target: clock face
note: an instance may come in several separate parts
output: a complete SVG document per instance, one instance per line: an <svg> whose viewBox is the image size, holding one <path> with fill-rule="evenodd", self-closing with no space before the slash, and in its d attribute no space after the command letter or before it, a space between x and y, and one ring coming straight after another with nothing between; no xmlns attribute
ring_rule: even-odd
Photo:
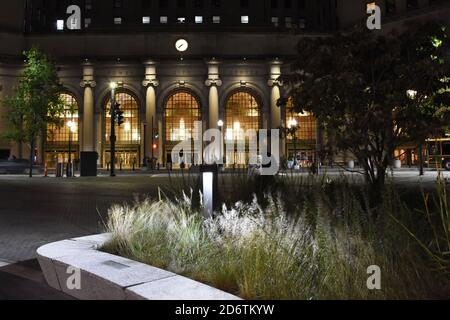
<svg viewBox="0 0 450 320"><path fill-rule="evenodd" d="M176 49L180 52L184 52L189 48L189 44L188 43L185 39L181 39L177 40L175 45Z"/></svg>

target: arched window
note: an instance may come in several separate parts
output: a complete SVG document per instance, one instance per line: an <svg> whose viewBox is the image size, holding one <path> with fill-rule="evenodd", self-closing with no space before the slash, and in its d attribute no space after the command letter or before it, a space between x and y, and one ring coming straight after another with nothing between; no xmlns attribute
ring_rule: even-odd
<svg viewBox="0 0 450 320"><path fill-rule="evenodd" d="M178 142L193 138L193 136L195 121L201 121L201 112L199 104L196 98L190 92L178 92L170 96L165 106L164 117L165 115L165 134L166 142Z"/></svg>
<svg viewBox="0 0 450 320"><path fill-rule="evenodd" d="M140 122L139 118L140 114L139 106L135 98L131 95L127 93L123 92L116 93L116 101L120 106L120 110L123 111L124 123L120 127L116 126L116 132L117 144L140 144ZM111 101L109 98L106 103L105 110L105 122L106 132L105 136L106 140L106 143L109 143L111 131L111 114L110 116Z"/></svg>
<svg viewBox="0 0 450 320"><path fill-rule="evenodd" d="M72 95L66 93L60 94L60 99L64 104L64 112L60 115L61 119L61 127L54 124L49 124L47 128L47 143L52 144L61 144L68 143L70 139L73 143L78 143L79 137L78 129L79 123L78 103Z"/></svg>
<svg viewBox="0 0 450 320"><path fill-rule="evenodd" d="M115 165L117 169L130 169L139 167L140 163L140 144L141 140L140 119L140 109L137 100L130 93L118 91L115 97L117 103L120 104L120 110L123 111L124 122L120 127L116 125L115 127L116 143L116 163ZM105 133L105 142L103 150L103 166L109 168L111 164L110 136L111 132L111 117L110 112L111 104L111 100L109 97L104 107Z"/></svg>
<svg viewBox="0 0 450 320"><path fill-rule="evenodd" d="M285 126L289 129L289 133L286 138L286 149L288 158L292 160L296 159L297 164L302 167L306 167L310 166L314 163L316 155L317 133L317 124L315 116L308 112L304 112L298 113L294 111L294 104L292 98L290 98L286 106L286 111Z"/></svg>
<svg viewBox="0 0 450 320"><path fill-rule="evenodd" d="M231 95L226 102L225 111L225 140L228 141L235 140L242 141L246 139L245 134L248 130L252 130L259 131L261 124L261 108L255 96L245 91L240 91ZM227 153L226 158L227 165L228 164L246 165L248 162L248 143L246 143L246 150L243 154L242 152Z"/></svg>
<svg viewBox="0 0 450 320"><path fill-rule="evenodd" d="M67 163L71 158L77 170L78 161L79 141L79 106L74 96L68 93L60 93L60 99L64 105L64 110L60 116L60 125L50 124L47 127L45 149L44 158L49 168L55 168L58 163Z"/></svg>
<svg viewBox="0 0 450 320"><path fill-rule="evenodd" d="M169 97L165 105L164 112L165 134L165 161L171 163L177 159L172 159L171 153L173 149L179 142L195 138L195 121L201 121L201 110L199 102L194 95L187 91L181 91L173 94Z"/></svg>
<svg viewBox="0 0 450 320"><path fill-rule="evenodd" d="M255 97L247 92L237 92L230 96L227 101L225 109L226 127L226 135L227 139L232 137L238 135L238 131L244 131L252 129L258 131L260 128L261 121L260 117L261 117L260 107Z"/></svg>
<svg viewBox="0 0 450 320"><path fill-rule="evenodd" d="M292 99L289 99L286 108L286 125L288 128L292 127L296 127L296 132L295 136L297 140L310 141L316 141L316 119L314 115L308 112L298 113L294 112L294 107ZM290 134L287 138L290 140L293 140L294 136Z"/></svg>

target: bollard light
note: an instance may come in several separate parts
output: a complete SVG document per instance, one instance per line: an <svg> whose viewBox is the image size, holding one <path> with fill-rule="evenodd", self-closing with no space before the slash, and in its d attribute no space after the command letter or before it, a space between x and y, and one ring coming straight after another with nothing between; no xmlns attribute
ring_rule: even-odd
<svg viewBox="0 0 450 320"><path fill-rule="evenodd" d="M204 165L200 167L200 171L202 175L202 183L203 209L204 218L209 219L213 217L214 210L217 205L218 195L218 167L215 165Z"/></svg>

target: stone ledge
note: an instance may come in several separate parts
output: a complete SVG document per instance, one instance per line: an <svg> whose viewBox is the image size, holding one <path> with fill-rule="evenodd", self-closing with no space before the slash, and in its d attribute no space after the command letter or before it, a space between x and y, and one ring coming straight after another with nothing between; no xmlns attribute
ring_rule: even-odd
<svg viewBox="0 0 450 320"><path fill-rule="evenodd" d="M53 243L40 247L37 251L39 263L49 286L76 298L84 300L212 300L240 300L240 298L217 289L195 281L145 264L121 257L98 251L98 249L112 237L110 233L65 240ZM69 266L80 270L81 280L81 289L69 289L67 283L72 274L68 273Z"/></svg>

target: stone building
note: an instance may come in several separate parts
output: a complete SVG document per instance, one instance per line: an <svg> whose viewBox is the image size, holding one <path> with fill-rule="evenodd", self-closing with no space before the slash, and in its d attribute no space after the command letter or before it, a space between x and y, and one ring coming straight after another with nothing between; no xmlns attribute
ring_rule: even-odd
<svg viewBox="0 0 450 320"><path fill-rule="evenodd" d="M317 125L312 115L295 115L276 106L277 99L287 94L277 79L281 74L289 72L289 65L296 53L296 44L301 37L323 36L349 27L366 19L368 6L374 1L354 0L85 0L20 0L3 3L0 18L0 99L11 94L23 65L22 52L35 44L57 62L59 75L66 90L60 94L68 106L75 106L76 113L66 113L66 126L61 128L49 127L46 137L41 137L36 152L36 161L41 164L47 162L50 167L57 162L66 162L70 149L73 159L79 159L80 152L98 151L100 167L108 167L110 155L109 132L110 82L118 83L116 98L124 112L125 122L118 130L117 156L120 167L129 168L141 166L144 158L154 156L161 165L170 160L170 151L177 142L191 135L195 121L202 121L204 129L221 127L225 136L233 137L238 129L269 129L288 125L294 118L299 125L295 147L291 139L283 139L281 146L282 155L289 156L300 152L306 161L313 161L318 143ZM449 20L449 1L439 0L378 0L383 14L383 30L399 27L405 20L419 17ZM26 157L31 148L0 140L0 158L11 154ZM73 4L80 8L79 22L80 30L72 30L68 19L76 11L66 9ZM237 162L243 164L248 160L245 152L237 155ZM0 118L0 131L8 125Z"/></svg>

